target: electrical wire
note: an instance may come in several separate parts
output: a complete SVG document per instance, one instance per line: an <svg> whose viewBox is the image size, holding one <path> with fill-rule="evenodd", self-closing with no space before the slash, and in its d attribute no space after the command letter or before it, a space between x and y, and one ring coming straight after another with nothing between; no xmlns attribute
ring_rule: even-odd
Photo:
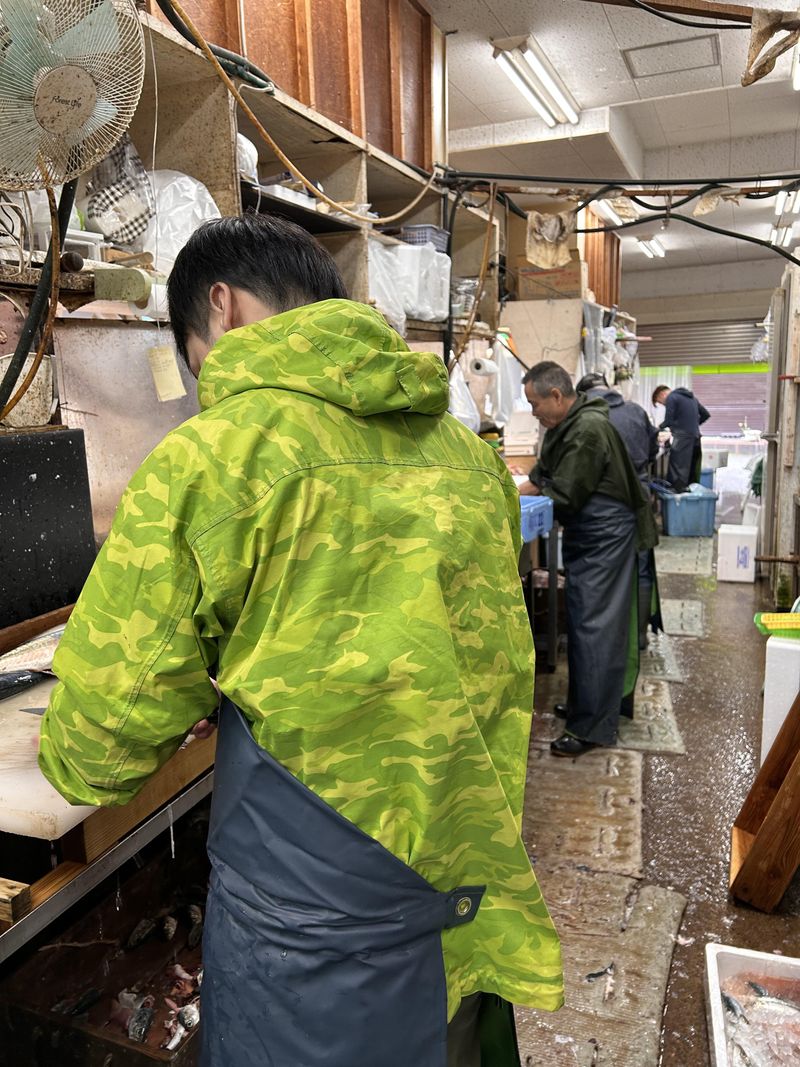
<svg viewBox="0 0 800 1067"><path fill-rule="evenodd" d="M605 227L576 229L575 233L582 233L614 232L661 221L669 222L678 221L710 232L755 244L775 252L795 265L800 266L800 259L794 256L786 250L768 241L732 231L701 222L696 218L679 214L663 212L646 218L641 218L630 222Z"/></svg>
<svg viewBox="0 0 800 1067"><path fill-rule="evenodd" d="M48 185L45 189L50 210L52 234L51 239L51 270L50 301L47 316L41 333L38 347L31 366L16 392L0 410L0 420L5 419L8 415L19 403L27 392L38 372L51 337L58 304L60 276L60 245L59 212L52 188Z"/></svg>
<svg viewBox="0 0 800 1067"><path fill-rule="evenodd" d="M493 189L491 203L486 228L481 263L477 287L473 304L461 339L455 353L451 368L451 372L458 363L471 337L471 333L478 315L479 305L484 293L485 285L489 267L491 238L493 232L494 216L496 205L496 197Z"/></svg>
<svg viewBox="0 0 800 1067"><path fill-rule="evenodd" d="M747 30L751 28L750 23L743 23L739 24L727 23L722 24L706 22L699 22L681 18L660 10L641 0L628 0L629 4L668 22L685 27L718 30Z"/></svg>
<svg viewBox="0 0 800 1067"><path fill-rule="evenodd" d="M621 186L619 178L562 177L460 170L443 166L444 175L440 180L445 184L457 184L463 181L476 182L484 181L488 183L501 181L517 184L523 183L543 186L550 188L561 186L576 189L582 189L606 186L610 189L626 188ZM758 185L766 181L800 182L800 172L794 171L790 173L741 177L661 178L646 179L648 185L669 187L698 185L725 186ZM779 187L775 187L775 193L780 191Z"/></svg>
<svg viewBox="0 0 800 1067"><path fill-rule="evenodd" d="M177 0L168 0L194 38L197 45L209 60L221 79L247 116L255 126L257 131L278 159L311 194L335 210L359 222L374 224L387 224L401 219L416 207L429 192L437 177L437 169L435 165L427 182L416 197L401 210L391 215L376 218L358 213L331 198L316 186L289 158L277 144L261 123L218 60L208 43Z"/></svg>

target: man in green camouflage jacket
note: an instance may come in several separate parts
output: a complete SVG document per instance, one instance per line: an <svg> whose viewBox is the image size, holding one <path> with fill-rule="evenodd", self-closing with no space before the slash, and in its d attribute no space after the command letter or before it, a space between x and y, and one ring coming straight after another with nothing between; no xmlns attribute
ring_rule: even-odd
<svg viewBox="0 0 800 1067"><path fill-rule="evenodd" d="M168 435L133 477L57 652L54 669L60 680L43 721L39 765L56 788L73 803L125 804L217 704L211 670L223 695L209 850L213 867L204 940L202 1064L208 1066L446 1067L515 1063L510 1002L556 1010L563 1000L560 946L520 836L533 681L532 640L518 579L519 507L514 484L496 453L447 414L449 380L438 356L412 352L373 309L348 301L334 262L304 230L279 220L249 216L213 221L196 232L179 256L170 280L170 312L177 345L198 378L201 413Z"/></svg>

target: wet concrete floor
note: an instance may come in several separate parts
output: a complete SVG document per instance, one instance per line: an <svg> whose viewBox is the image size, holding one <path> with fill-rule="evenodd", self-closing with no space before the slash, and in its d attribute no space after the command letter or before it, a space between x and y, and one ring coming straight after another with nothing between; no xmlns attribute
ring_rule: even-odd
<svg viewBox="0 0 800 1067"><path fill-rule="evenodd" d="M707 637L672 637L684 683L669 683L674 709L687 749L687 755L644 755L643 788L643 853L645 882L679 891L688 901L679 943L675 945L665 1006L661 1067L702 1067L709 1062L705 1014L704 947L709 941L800 957L800 879L796 879L775 913L769 916L733 903L727 891L731 826L756 775L760 746L761 700L766 640L752 624L755 611L769 606L759 586L716 582L715 578L672 574L659 576L662 598L702 601ZM553 700L564 698L557 677L538 674L536 708L544 711Z"/></svg>

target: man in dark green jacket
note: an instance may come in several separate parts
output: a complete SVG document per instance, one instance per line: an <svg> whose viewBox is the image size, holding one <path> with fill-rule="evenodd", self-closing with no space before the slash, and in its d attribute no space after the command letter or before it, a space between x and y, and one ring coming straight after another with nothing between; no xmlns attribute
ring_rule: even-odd
<svg viewBox="0 0 800 1067"><path fill-rule="evenodd" d="M657 537L649 506L622 439L609 421L606 401L576 394L569 375L554 362L543 362L530 369L523 380L532 411L546 431L537 465L519 492L548 495L553 501L556 519L564 526L563 557L568 580L566 590L569 680L565 733L550 746L557 756L577 756L599 745L614 745L623 698L631 698L638 671L638 644L635 621L636 570L637 550L652 547Z"/></svg>

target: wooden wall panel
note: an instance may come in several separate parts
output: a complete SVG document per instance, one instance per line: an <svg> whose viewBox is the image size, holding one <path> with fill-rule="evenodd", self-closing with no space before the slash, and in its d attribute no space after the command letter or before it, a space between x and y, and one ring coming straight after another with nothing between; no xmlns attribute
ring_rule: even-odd
<svg viewBox="0 0 800 1067"><path fill-rule="evenodd" d="M241 52L237 4L237 0L182 0L182 5L189 16L204 36L210 43L224 47L232 51ZM148 11L164 19L156 0L148 0Z"/></svg>
<svg viewBox="0 0 800 1067"><path fill-rule="evenodd" d="M393 151L392 87L393 77L393 68L390 45L389 5L386 0L361 0L361 11L366 137L369 142L389 153Z"/></svg>
<svg viewBox="0 0 800 1067"><path fill-rule="evenodd" d="M309 61L307 14L305 4L296 0L273 0L268 6L261 0L244 0L244 16L248 58L272 78L277 86L288 94L304 103L309 104L311 95Z"/></svg>
<svg viewBox="0 0 800 1067"><path fill-rule="evenodd" d="M619 304L621 285L621 261L619 237L614 232L585 233L585 256L588 266L588 286L593 291L598 302L608 308ZM608 224L590 209L586 210L586 228L591 229Z"/></svg>
<svg viewBox="0 0 800 1067"><path fill-rule="evenodd" d="M399 23L401 86L402 158L422 166L430 166L431 91L431 18L412 0L400 0L397 4Z"/></svg>
<svg viewBox="0 0 800 1067"><path fill-rule="evenodd" d="M363 134L361 16L361 0L310 0L311 41L313 50L314 89L312 103L314 108L358 135Z"/></svg>

